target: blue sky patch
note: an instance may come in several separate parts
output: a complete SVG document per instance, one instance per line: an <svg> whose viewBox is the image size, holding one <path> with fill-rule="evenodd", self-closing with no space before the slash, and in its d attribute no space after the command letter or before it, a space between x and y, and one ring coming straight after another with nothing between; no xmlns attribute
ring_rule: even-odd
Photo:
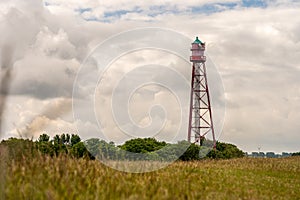
<svg viewBox="0 0 300 200"><path fill-rule="evenodd" d="M104 14L104 18L115 17L121 17L121 16L126 14L129 13L139 13L143 11L138 7L133 8L135 9L129 10L118 10L110 12L105 12Z"/></svg>
<svg viewBox="0 0 300 200"><path fill-rule="evenodd" d="M149 8L149 12L148 15L152 17L154 17L158 15L165 14L175 14L180 13L180 12L176 6L167 6L164 5L160 6L152 6Z"/></svg>
<svg viewBox="0 0 300 200"><path fill-rule="evenodd" d="M267 7L267 2L264 0L242 0L242 6L245 7L259 7L263 8Z"/></svg>
<svg viewBox="0 0 300 200"><path fill-rule="evenodd" d="M192 13L196 13L211 14L219 12L224 12L222 11L231 10L240 7L249 8L253 7L266 8L268 5L266 1L267 0L242 0L242 2L238 3L239 2L225 3L221 3L207 4L197 7L191 7L191 9Z"/></svg>
<svg viewBox="0 0 300 200"><path fill-rule="evenodd" d="M225 10L230 10L235 8L238 4L236 3L219 3L217 4L206 4L202 6L196 7L191 7L191 12L194 13L211 14L218 12L221 12Z"/></svg>
<svg viewBox="0 0 300 200"><path fill-rule="evenodd" d="M188 13L197 14L204 14L208 15L220 12L242 8L266 8L268 5L267 0L242 0L240 1L224 3L209 3L204 5L198 6L194 6L188 7L184 9L178 8L176 4L172 5L165 5L151 6L147 9L143 9L137 6L129 10L121 9L104 12L103 16L100 20L95 17L91 17L90 19L85 19L88 21L95 21L110 22L114 20L119 19L124 15L131 13L141 13L142 15L146 15L150 17L155 17L159 15L166 14L190 14ZM80 8L75 10L76 13L82 14L86 12L91 12L94 10L91 8ZM45 2L45 6L50 5L49 3Z"/></svg>
<svg viewBox="0 0 300 200"><path fill-rule="evenodd" d="M80 13L81 14L85 12L89 12L92 11L92 8L78 8L80 9L76 9L75 11Z"/></svg>

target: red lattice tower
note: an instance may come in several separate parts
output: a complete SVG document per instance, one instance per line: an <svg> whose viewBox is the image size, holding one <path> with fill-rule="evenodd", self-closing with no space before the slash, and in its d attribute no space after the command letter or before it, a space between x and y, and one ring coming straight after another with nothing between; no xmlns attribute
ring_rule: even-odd
<svg viewBox="0 0 300 200"><path fill-rule="evenodd" d="M188 130L188 141L192 143L197 143L201 145L204 140L208 134L211 134L213 142L214 148L216 147L216 143L214 130L212 116L212 112L208 85L206 68L205 64L206 60L206 56L204 56L205 47L205 43L201 42L196 36L196 40L192 43L192 49L191 47L192 54L190 57L190 61L193 63L192 68L191 92L190 103L189 127Z"/></svg>

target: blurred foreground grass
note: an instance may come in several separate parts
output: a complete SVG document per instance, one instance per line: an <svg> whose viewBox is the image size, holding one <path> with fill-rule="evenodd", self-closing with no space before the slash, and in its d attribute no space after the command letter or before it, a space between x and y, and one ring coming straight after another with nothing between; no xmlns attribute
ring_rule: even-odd
<svg viewBox="0 0 300 200"><path fill-rule="evenodd" d="M1 185L0 190L1 194L0 199L63 199L96 199L300 199L300 157L295 157L276 159L243 158L228 160L206 160L194 162L175 162L166 168L153 172L141 174L134 174L116 171L110 168L105 166L98 161L94 161L82 159L75 159L63 156L54 158L46 156L36 156L32 158L23 157L17 161L9 160L5 157L5 150L2 149L0 155L1 159L0 172Z"/></svg>

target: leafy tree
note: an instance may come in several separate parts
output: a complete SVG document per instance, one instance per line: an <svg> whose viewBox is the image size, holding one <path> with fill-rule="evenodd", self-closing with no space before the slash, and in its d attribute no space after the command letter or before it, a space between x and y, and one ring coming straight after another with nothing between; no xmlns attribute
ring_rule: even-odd
<svg viewBox="0 0 300 200"><path fill-rule="evenodd" d="M300 152L294 152L296 153L292 153L292 156L300 156Z"/></svg>
<svg viewBox="0 0 300 200"><path fill-rule="evenodd" d="M100 150L99 146L100 144L100 140L97 138L90 138L92 139L88 139L86 142L85 140L85 145L87 149L92 155L96 156L100 154Z"/></svg>
<svg viewBox="0 0 300 200"><path fill-rule="evenodd" d="M81 142L81 138L77 135L73 134L71 136L71 146L73 146L78 143Z"/></svg>
<svg viewBox="0 0 300 200"><path fill-rule="evenodd" d="M41 142L49 142L50 138L51 137L46 134L42 134L41 136L40 134L38 141Z"/></svg>
<svg viewBox="0 0 300 200"><path fill-rule="evenodd" d="M63 134L59 137L61 138L61 142L62 144L66 144L67 143L66 136L67 135Z"/></svg>
<svg viewBox="0 0 300 200"><path fill-rule="evenodd" d="M207 146L209 147L205 146L201 146L199 152L199 159L207 158L208 153L214 149L212 149L213 145L212 143L212 146Z"/></svg>
<svg viewBox="0 0 300 200"><path fill-rule="evenodd" d="M71 153L74 157L79 158L86 156L88 156L88 152L83 142L79 142L75 144L74 144L71 149Z"/></svg>
<svg viewBox="0 0 300 200"><path fill-rule="evenodd" d="M132 139L128 141L125 142L125 144L121 145L121 149L135 153L144 153L156 151L160 149L165 146L166 146L166 142L160 142L158 141L154 138L135 138L137 139Z"/></svg>
<svg viewBox="0 0 300 200"><path fill-rule="evenodd" d="M37 145L39 151L43 154L50 155L51 157L53 156L55 152L54 150L54 146L51 142L47 142L43 141L44 142L38 142Z"/></svg>
<svg viewBox="0 0 300 200"><path fill-rule="evenodd" d="M39 136L37 144L37 148L42 154L46 154L52 156L54 155L54 150L53 145L50 141L50 136L47 135L47 134L43 134Z"/></svg>
<svg viewBox="0 0 300 200"><path fill-rule="evenodd" d="M219 159L219 158L223 159L227 159L234 158L242 157L245 155L244 152L243 152L235 146L236 145L221 142L217 142L216 145L216 150L213 150L208 153L207 157L210 158L215 158Z"/></svg>
<svg viewBox="0 0 300 200"><path fill-rule="evenodd" d="M54 144L61 144L61 139L59 135L55 135L53 139Z"/></svg>
<svg viewBox="0 0 300 200"><path fill-rule="evenodd" d="M56 135L54 136L53 141L53 151L57 157L60 153L64 153L67 154L68 152L68 148L66 144L65 145L66 139L64 134L60 135L62 136Z"/></svg>
<svg viewBox="0 0 300 200"><path fill-rule="evenodd" d="M69 134L66 134L66 141L68 145L69 145L71 141L70 140L71 138Z"/></svg>
<svg viewBox="0 0 300 200"><path fill-rule="evenodd" d="M103 140L99 140L98 138L93 138L84 142L85 145L88 151L93 156L100 159L115 159L119 156L118 153L118 149L113 142L107 143L107 142Z"/></svg>
<svg viewBox="0 0 300 200"><path fill-rule="evenodd" d="M201 147L199 145L192 143L184 153L185 154L181 155L179 159L183 161L198 160L200 159L199 155L200 149Z"/></svg>

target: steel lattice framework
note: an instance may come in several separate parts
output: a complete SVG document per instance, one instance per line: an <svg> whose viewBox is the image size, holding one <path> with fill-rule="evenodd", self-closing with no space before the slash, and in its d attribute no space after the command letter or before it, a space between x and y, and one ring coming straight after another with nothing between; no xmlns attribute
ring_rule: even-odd
<svg viewBox="0 0 300 200"><path fill-rule="evenodd" d="M201 145L203 140L207 134L211 134L213 142L215 149L216 143L213 123L212 116L212 112L209 91L207 77L205 62L206 62L206 58L204 55L205 47L205 43L202 43L197 37L191 48L192 54L190 58L191 62L193 62L192 69L191 91L190 102L189 128L188 131L188 141L193 143L197 143Z"/></svg>

